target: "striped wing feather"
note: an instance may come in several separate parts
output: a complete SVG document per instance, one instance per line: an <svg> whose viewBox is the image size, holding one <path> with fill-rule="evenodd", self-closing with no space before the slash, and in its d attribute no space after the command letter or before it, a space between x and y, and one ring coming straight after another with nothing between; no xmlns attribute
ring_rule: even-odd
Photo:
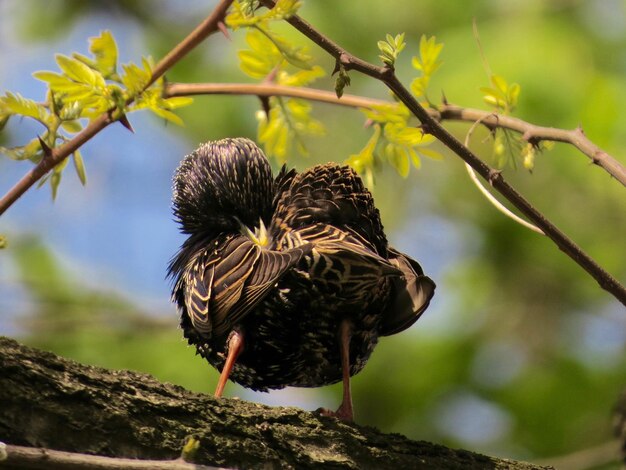
<svg viewBox="0 0 626 470"><path fill-rule="evenodd" d="M189 272L194 273L187 281L185 304L194 327L203 333L219 336L227 336L231 329L249 312L258 305L280 278L299 261L304 254L311 250L308 245L284 251L267 250L254 243L244 236L237 236L225 242L219 252L199 260L205 269L193 269Z"/></svg>
<svg viewBox="0 0 626 470"><path fill-rule="evenodd" d="M416 322L429 305L435 290L435 283L428 277L424 275L421 266L414 260L408 256L390 247L389 252L389 261L404 274L400 277L393 278L393 288L392 301L383 314L381 325L381 336L387 336L398 333L408 328Z"/></svg>

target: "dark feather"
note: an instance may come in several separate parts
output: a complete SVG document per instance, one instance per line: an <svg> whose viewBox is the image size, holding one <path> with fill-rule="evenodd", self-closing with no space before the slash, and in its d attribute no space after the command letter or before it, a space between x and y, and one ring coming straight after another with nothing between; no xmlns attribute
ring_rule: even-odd
<svg viewBox="0 0 626 470"><path fill-rule="evenodd" d="M246 139L226 139L205 144L184 159L175 175L174 188L174 214L188 238L170 264L169 272L175 281L172 297L181 311L181 323L185 336L213 366L222 369L227 339L233 330L244 332L245 348L237 360L229 378L245 386L259 390L287 386L318 386L342 380L337 337L340 323L347 318L352 326L350 346L350 374L355 374L364 367L380 336L393 334L409 327L426 310L434 291L434 283L424 275L417 262L388 246L379 213L369 192L353 169L335 164L317 165L301 173L283 167L274 179L268 161L255 144Z"/></svg>

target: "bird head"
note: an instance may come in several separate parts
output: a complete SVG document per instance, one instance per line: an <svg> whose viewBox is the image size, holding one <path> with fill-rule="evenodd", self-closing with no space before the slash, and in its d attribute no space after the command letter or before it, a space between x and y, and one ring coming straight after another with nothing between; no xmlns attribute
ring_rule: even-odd
<svg viewBox="0 0 626 470"><path fill-rule="evenodd" d="M173 199L174 213L181 226L183 232L191 234L205 232L238 231L242 225L249 227L259 227L259 220L269 221L271 215L273 191L273 179L270 165L266 157L254 142L245 138L230 138L205 143L183 159L174 176L174 192Z"/></svg>

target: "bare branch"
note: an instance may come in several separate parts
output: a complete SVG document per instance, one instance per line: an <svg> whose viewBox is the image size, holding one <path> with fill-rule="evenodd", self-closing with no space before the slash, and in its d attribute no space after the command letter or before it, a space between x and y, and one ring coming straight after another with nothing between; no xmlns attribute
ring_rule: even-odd
<svg viewBox="0 0 626 470"><path fill-rule="evenodd" d="M260 84L228 83L169 83L164 90L164 97L199 95L246 95L264 97L280 96L285 97L297 98L355 108L370 108L376 105L390 104L390 101L377 100L354 95L344 94L341 98L337 97L335 92L302 87L287 86L264 82Z"/></svg>
<svg viewBox="0 0 626 470"><path fill-rule="evenodd" d="M466 163L465 164L466 169L472 181L491 204L498 210L508 217L520 224L533 231L542 235L546 235L543 231L534 225L521 218L512 212L496 199L485 187L480 181L472 167ZM464 141L464 145L469 148L469 142L474 131L478 125L482 124L483 119L479 119L473 123L467 133Z"/></svg>
<svg viewBox="0 0 626 470"><path fill-rule="evenodd" d="M626 288L561 231L510 185L506 181L500 172L492 168L484 162L450 133L420 105L407 88L399 81L392 68L375 66L352 55L318 31L311 25L295 14L286 20L294 27L325 50L346 68L355 70L382 82L395 94L420 121L425 132L434 136L468 164L497 190L530 220L536 224L556 245L596 280L600 286L616 297L622 304L626 305ZM264 6L271 8L275 5L274 0L260 0Z"/></svg>
<svg viewBox="0 0 626 470"><path fill-rule="evenodd" d="M109 457L60 451L50 449L19 446L9 444L5 446L6 458L0 461L0 467L32 469L42 468L60 470L181 470L216 470L217 467L201 465L186 462L182 459L170 460L142 460L126 458Z"/></svg>
<svg viewBox="0 0 626 470"><path fill-rule="evenodd" d="M467 108L445 103L434 109L427 109L428 114L438 121L452 120L470 122L480 122L490 129L500 128L519 132L527 142L537 144L542 141L551 141L571 144L621 183L626 185L626 168L616 159L589 140L581 129L568 130L539 126L517 118L479 109ZM279 85L268 83L255 84L235 83L170 83L163 92L166 97L197 95L249 95L263 97L280 96L304 99L337 105L359 108L370 108L377 105L391 104L391 101L380 100L354 95L345 94L339 99L334 92L310 88Z"/></svg>
<svg viewBox="0 0 626 470"><path fill-rule="evenodd" d="M541 460L540 464L562 470L584 470L601 467L610 464L617 464L620 459L620 443L617 439L606 443L602 444L565 455Z"/></svg>
<svg viewBox="0 0 626 470"><path fill-rule="evenodd" d="M480 120L488 127L492 129L497 128L509 129L521 133L524 139L533 144L537 144L542 141L549 141L569 143L591 159L592 163L597 164L620 182L626 186L626 168L618 161L588 139L580 127L572 130L567 130L535 125L514 117L498 114L488 111L466 108L444 103L438 110L442 120L457 120L474 122Z"/></svg>
<svg viewBox="0 0 626 470"><path fill-rule="evenodd" d="M0 200L0 216L34 184L52 169L111 123L121 118L123 114L118 110L113 109L97 118L71 140L55 148L10 189ZM208 17L182 41L177 45L157 64L153 70L151 78L144 88L144 90L150 86L203 40L211 34L219 30L219 22L223 20L225 14L233 0L221 0Z"/></svg>

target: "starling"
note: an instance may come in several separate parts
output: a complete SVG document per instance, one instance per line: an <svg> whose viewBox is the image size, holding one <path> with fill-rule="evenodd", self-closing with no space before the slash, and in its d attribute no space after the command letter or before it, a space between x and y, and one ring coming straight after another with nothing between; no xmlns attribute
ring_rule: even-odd
<svg viewBox="0 0 626 470"><path fill-rule="evenodd" d="M315 387L343 381L343 401L337 412L323 412L347 420L353 419L349 378L364 367L380 336L395 334L411 326L428 306L436 288L434 282L425 275L417 262L389 246L372 196L352 168L331 163L312 167L300 173L283 167L274 179L268 159L252 141L241 137L206 143L184 158L175 174L173 204L175 216L187 238L171 262L168 273L174 279L173 298L181 314L181 326L185 337L209 363L222 372L214 395L220 397L228 379L259 392L288 386Z"/></svg>

